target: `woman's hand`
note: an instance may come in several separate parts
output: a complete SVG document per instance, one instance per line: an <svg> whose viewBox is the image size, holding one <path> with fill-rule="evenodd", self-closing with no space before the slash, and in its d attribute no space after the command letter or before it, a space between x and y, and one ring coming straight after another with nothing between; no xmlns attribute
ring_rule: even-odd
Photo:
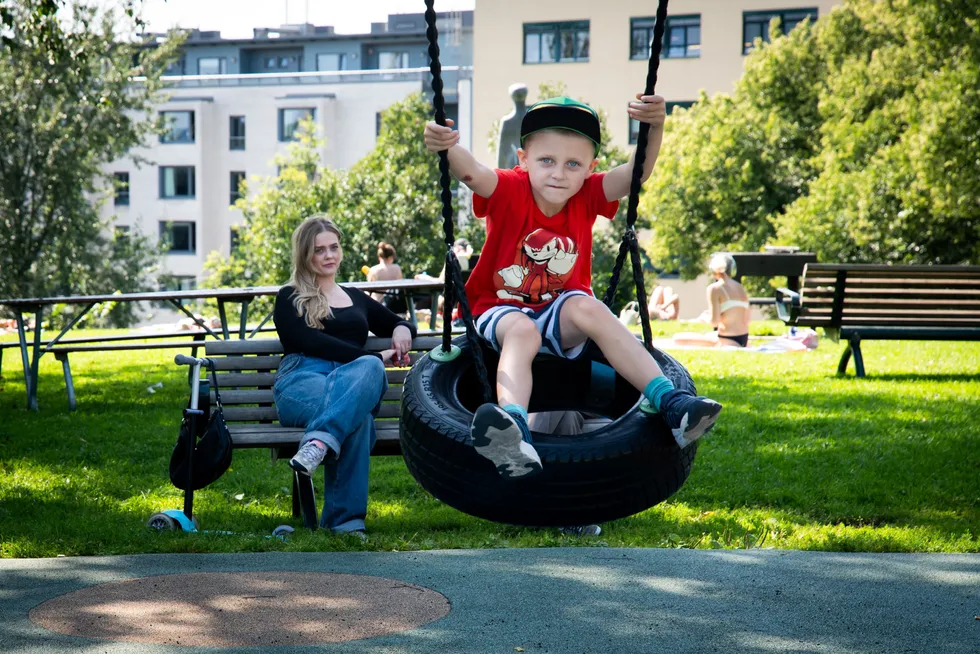
<svg viewBox="0 0 980 654"><path fill-rule="evenodd" d="M405 325L399 325L394 329L392 337L392 347L395 352L393 362L396 364L403 364L407 365L409 361L408 353L412 346L412 339L411 332Z"/></svg>

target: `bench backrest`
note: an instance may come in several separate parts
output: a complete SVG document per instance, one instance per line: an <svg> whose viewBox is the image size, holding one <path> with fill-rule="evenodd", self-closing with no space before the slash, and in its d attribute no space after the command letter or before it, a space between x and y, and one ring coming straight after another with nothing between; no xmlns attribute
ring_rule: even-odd
<svg viewBox="0 0 980 654"><path fill-rule="evenodd" d="M272 387L282 355L282 346L277 339L206 341L205 356L214 361L226 422L231 423L278 423L278 416L274 402ZM389 387L376 422L386 422L397 421L400 415L400 403L403 382L410 368L386 368ZM413 364L426 352L441 344L442 338L435 336L423 336L415 338L410 356ZM390 347L391 339L371 337L364 348L370 351L380 351Z"/></svg>
<svg viewBox="0 0 980 654"><path fill-rule="evenodd" d="M808 264L805 269L801 292L802 310L797 323L802 326L838 327L854 325L889 325L909 327L980 327L980 266L875 265L871 264Z"/></svg>

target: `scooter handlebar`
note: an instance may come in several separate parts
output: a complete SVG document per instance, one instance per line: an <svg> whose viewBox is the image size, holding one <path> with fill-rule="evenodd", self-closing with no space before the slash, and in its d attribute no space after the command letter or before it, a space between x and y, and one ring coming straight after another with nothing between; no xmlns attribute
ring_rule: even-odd
<svg viewBox="0 0 980 654"><path fill-rule="evenodd" d="M174 359L175 364L180 365L188 365L192 366L198 364L206 367L208 360L203 358L200 359L181 354L177 354Z"/></svg>

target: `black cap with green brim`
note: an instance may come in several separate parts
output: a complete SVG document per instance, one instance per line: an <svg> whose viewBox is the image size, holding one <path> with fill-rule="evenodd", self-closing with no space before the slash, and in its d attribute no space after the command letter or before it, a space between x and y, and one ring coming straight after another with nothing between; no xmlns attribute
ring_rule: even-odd
<svg viewBox="0 0 980 654"><path fill-rule="evenodd" d="M601 139L600 123L597 112L590 106L566 96L559 96L537 102L529 108L523 118L521 128L521 146L523 147L527 137L536 132L547 129L565 129L582 135L594 143L596 156L598 155Z"/></svg>

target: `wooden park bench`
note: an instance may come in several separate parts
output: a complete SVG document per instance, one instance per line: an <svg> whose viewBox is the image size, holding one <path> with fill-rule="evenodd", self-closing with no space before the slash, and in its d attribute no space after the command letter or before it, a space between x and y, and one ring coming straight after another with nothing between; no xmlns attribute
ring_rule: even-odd
<svg viewBox="0 0 980 654"><path fill-rule="evenodd" d="M857 377L866 376L860 344L864 340L980 340L980 266L881 265L865 264L808 264L805 269L802 287L799 292L780 288L776 295L777 314L785 323L802 327L823 327L832 339L843 339L848 343L839 362L838 373L843 375L853 352Z"/></svg>
<svg viewBox="0 0 980 654"><path fill-rule="evenodd" d="M213 360L225 417L233 443L233 449L250 448L270 448L273 461L294 456L305 429L279 425L272 389L283 350L278 339L247 339L246 340L206 341L204 357ZM386 368L389 387L384 397L381 409L375 420L377 439L372 455L400 455L400 419L402 387L410 368ZM442 340L440 336L418 336L414 340L410 358L413 364L426 352L438 346ZM368 351L380 351L390 347L391 339L370 337L365 347ZM296 476L290 471L293 481L292 503L293 515L300 516L300 494ZM308 516L304 516L308 527L315 528ZM212 389L211 396L213 404L214 394Z"/></svg>

